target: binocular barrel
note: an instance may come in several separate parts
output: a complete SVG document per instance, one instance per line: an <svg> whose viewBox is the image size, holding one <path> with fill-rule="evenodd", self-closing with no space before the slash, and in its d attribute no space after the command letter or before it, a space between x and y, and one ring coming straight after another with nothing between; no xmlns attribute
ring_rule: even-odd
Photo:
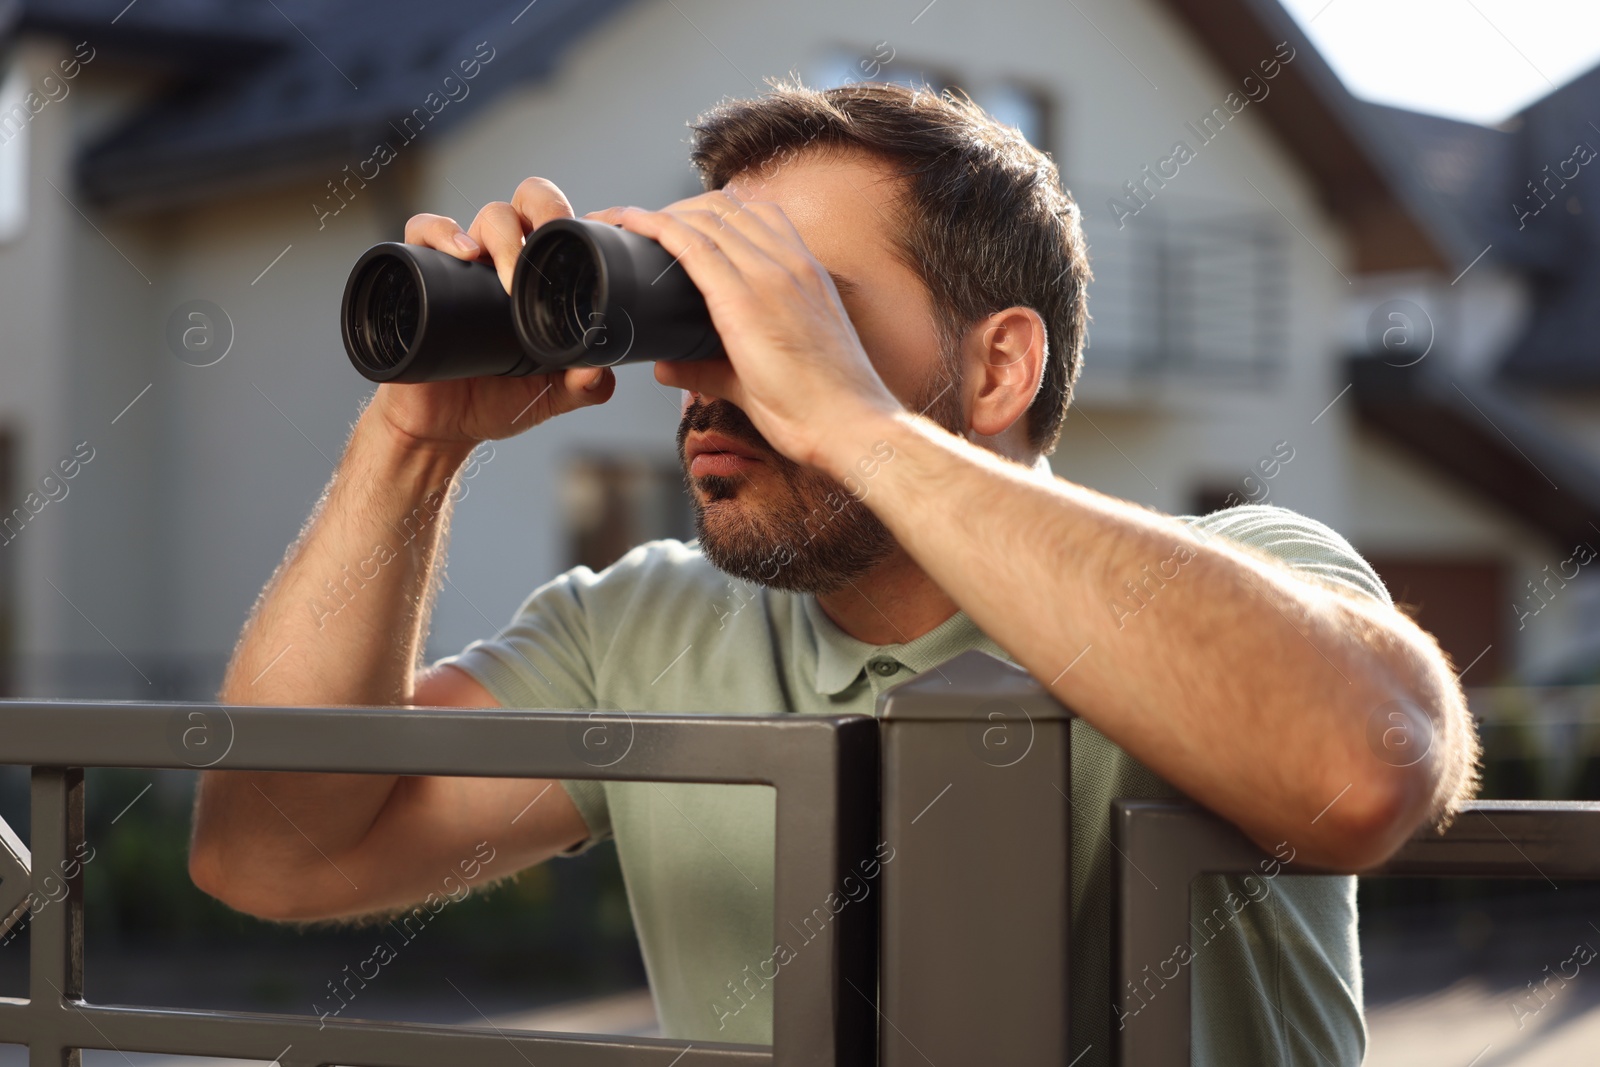
<svg viewBox="0 0 1600 1067"><path fill-rule="evenodd" d="M546 373L579 366L611 366L630 362L701 359L722 355L722 347L700 293L681 266L654 240L592 220L556 219L535 230L523 244L508 297L493 266L485 261L466 261L424 246L386 242L371 247L357 260L344 291L341 315L342 335L351 363L370 381L424 382L480 376Z"/></svg>

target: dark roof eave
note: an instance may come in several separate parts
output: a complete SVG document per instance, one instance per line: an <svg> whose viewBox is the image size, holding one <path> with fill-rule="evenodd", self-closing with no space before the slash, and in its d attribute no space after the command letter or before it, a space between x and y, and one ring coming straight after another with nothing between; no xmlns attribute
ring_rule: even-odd
<svg viewBox="0 0 1600 1067"><path fill-rule="evenodd" d="M297 180L333 180L340 177L343 165L353 165L370 154L372 139L339 124L316 131L297 131L269 141L253 141L225 154L210 146L193 153L166 152L150 155L133 151L94 151L80 158L76 171L77 186L88 200L103 212L120 215L177 208L263 190L280 189Z"/></svg>
<svg viewBox="0 0 1600 1067"><path fill-rule="evenodd" d="M1600 537L1600 469L1580 450L1546 429L1517 403L1475 381L1452 376L1426 363L1400 369L1370 355L1347 359L1356 409L1361 422L1548 537L1555 546L1568 550L1578 541Z"/></svg>
<svg viewBox="0 0 1600 1067"><path fill-rule="evenodd" d="M235 24L218 23L140 22L132 19L115 26L105 26L102 21L39 7L23 8L19 0L0 0L0 35L3 35L7 2L13 2L20 17L18 31L90 39L97 50L108 50L122 58L180 70L186 76L237 72L241 66L259 62L282 52L290 45L283 34Z"/></svg>
<svg viewBox="0 0 1600 1067"><path fill-rule="evenodd" d="M1351 238L1356 270L1363 273L1409 269L1448 270L1461 253L1449 228L1428 205L1407 194L1372 145L1354 99L1277 0L1161 0L1199 38L1230 80L1240 80L1273 54L1279 42L1288 41L1295 50L1294 60L1282 66L1267 96L1254 107L1287 150L1302 164L1327 210L1344 224Z"/></svg>

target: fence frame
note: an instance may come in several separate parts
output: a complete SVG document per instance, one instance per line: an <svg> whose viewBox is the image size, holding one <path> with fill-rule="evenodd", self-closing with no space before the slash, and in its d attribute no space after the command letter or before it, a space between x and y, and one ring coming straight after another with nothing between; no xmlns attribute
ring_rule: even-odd
<svg viewBox="0 0 1600 1067"><path fill-rule="evenodd" d="M1237 828L1188 800L1120 800L1113 803L1112 834L1118 853L1113 865L1113 995L1122 1011L1132 1010L1132 1003L1123 999L1143 967L1168 955L1173 946L1189 942L1192 882L1200 874L1258 874L1272 858ZM1424 827L1387 862L1359 877L1457 878L1461 877L1600 880L1600 802L1492 801L1468 803L1442 835ZM1114 1064L1144 1067L1189 1067L1191 1051L1191 967L1181 967L1175 979L1162 976L1162 995L1138 1006L1138 1023L1113 1031ZM1341 873L1307 868L1293 873L1337 875ZM1160 885L1184 889L1160 896Z"/></svg>
<svg viewBox="0 0 1600 1067"><path fill-rule="evenodd" d="M774 982L774 1045L761 1046L526 1032L507 1034L496 1029L90 1004L83 1000L82 864L72 860L84 838L84 768L118 767L620 780L769 785L776 789L774 930L823 902L875 847L879 779L877 723L864 716L733 716L360 707L249 707L196 704L0 701L1 762L32 767L30 888L46 904L31 914L29 999L0 998L0 1040L29 1046L31 1067L78 1067L82 1048L271 1060L283 1067L421 1067L466 1062L483 1067L664 1067L867 1067L876 1060L877 903L842 910ZM16 864L0 861L0 902L17 894ZM594 733L613 747L597 758Z"/></svg>

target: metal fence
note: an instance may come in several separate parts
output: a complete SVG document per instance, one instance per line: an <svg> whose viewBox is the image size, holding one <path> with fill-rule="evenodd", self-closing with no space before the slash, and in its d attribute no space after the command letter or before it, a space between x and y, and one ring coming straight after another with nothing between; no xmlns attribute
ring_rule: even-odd
<svg viewBox="0 0 1600 1067"><path fill-rule="evenodd" d="M28 1045L31 1067L77 1065L83 1048L271 1060L283 1067L429 1067L467 1063L487 1067L704 1067L740 1064L779 1067L909 1067L913 1064L1068 1064L1071 715L1024 671L971 651L885 693L876 716L737 716L360 708L278 708L146 703L0 702L0 762L32 769L31 853L7 830L0 833L0 918L32 897L28 998L0 998L0 1041ZM758 784L776 788L774 934L836 892L883 841L895 847L895 862L882 866L880 892L838 913L775 982L772 1047L95 1004L85 1001L82 865L73 862L84 834L84 772L89 767L189 768ZM1263 856L1238 830L1188 804L1124 800L1112 819L1119 859L1112 988L1123 989L1134 961L1186 937L1187 894L1148 900L1132 870L1159 871L1161 883L1187 885L1200 873L1250 870ZM1600 803L1474 805L1444 836L1420 835L1380 875L1600 877ZM1164 1015L1123 1034L1117 1062L1144 1067L1188 1063L1190 1002L1185 990L1160 1002ZM598 729L627 744L627 758L596 768L583 735Z"/></svg>
<svg viewBox="0 0 1600 1067"><path fill-rule="evenodd" d="M1139 800L1114 803L1113 837L1118 853L1114 872L1113 987L1121 998L1118 1011L1133 1010L1131 991L1144 967L1189 940L1192 920L1189 892L1159 896L1158 885L1189 887L1202 874L1254 874L1273 859L1232 825L1189 803ZM1484 878L1600 880L1600 802L1496 801L1470 804L1443 835L1421 832L1380 868L1361 877ZM1190 968L1179 968L1175 977L1162 976L1164 996L1139 1004L1140 1025L1119 1029L1114 1036L1116 1063L1144 1067L1185 1067L1191 1062Z"/></svg>
<svg viewBox="0 0 1600 1067"><path fill-rule="evenodd" d="M12 834L0 838L0 917L34 894L27 1000L0 998L0 1041L28 1045L32 1067L76 1065L84 1048L273 1060L284 1067L452 1065L578 1067L754 1065L832 1067L921 1062L921 1054L889 1025L879 1049L880 1018L928 1020L916 1036L945 1048L987 1048L1000 1027L1027 1062L1050 1062L1064 1050L1067 849L1021 849L1023 837L1045 829L1066 841L1068 808L1053 783L1065 780L1068 714L1025 674L982 653L968 653L893 691L880 717L744 716L365 708L236 707L158 703L0 702L0 763L32 766L31 855ZM811 916L886 839L897 848L896 862L882 868L880 893L836 914L775 981L772 1047L221 1012L102 1005L85 1002L81 865L72 861L83 841L84 773L90 767L192 768L759 784L776 789L774 932ZM1010 886L1020 861L1032 885L997 924L953 930L946 908ZM1052 946L1031 996L1002 995L984 976L1038 948L1041 933ZM983 811L1040 790L1051 790L1043 824L993 827ZM597 729L627 743L628 756L607 767L594 767L586 736ZM920 820L930 803L953 791L959 818ZM893 962L879 967L879 900ZM953 840L973 863L951 864ZM923 935L938 927L936 947Z"/></svg>

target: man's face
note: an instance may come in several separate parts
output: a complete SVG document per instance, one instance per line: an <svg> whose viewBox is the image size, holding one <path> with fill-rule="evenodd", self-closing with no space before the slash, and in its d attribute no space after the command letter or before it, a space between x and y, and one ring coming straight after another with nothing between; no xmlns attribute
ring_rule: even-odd
<svg viewBox="0 0 1600 1067"><path fill-rule="evenodd" d="M819 594L842 588L891 556L897 548L891 534L860 500L872 490L866 477L846 487L819 471L801 466L773 450L741 409L727 401L689 395L679 429L678 444L702 548L712 563L731 575L776 588ZM952 431L962 432L959 389L936 327L932 301L921 279L893 254L892 205L897 185L886 166L870 158L809 152L747 172L730 182L727 190L740 199L773 201L783 208L813 255L833 276L843 304L874 367L889 389L912 410L922 412ZM739 463L707 454L690 464L685 449L690 442L750 452L754 459ZM878 457L863 457L867 471Z"/></svg>

